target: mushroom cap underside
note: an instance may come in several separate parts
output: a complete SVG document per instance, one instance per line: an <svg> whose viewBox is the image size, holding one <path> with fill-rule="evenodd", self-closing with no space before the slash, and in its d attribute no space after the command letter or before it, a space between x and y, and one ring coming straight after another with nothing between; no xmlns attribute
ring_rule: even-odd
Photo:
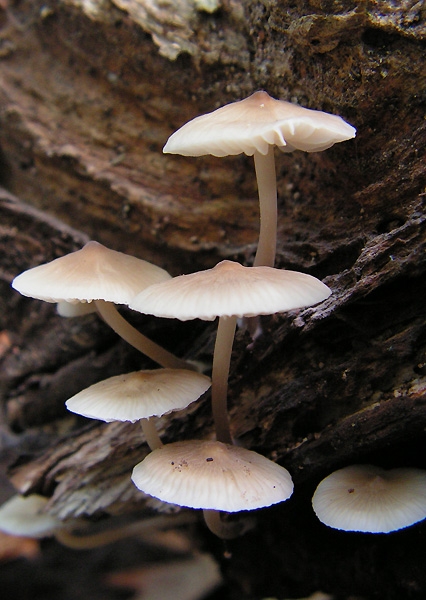
<svg viewBox="0 0 426 600"><path fill-rule="evenodd" d="M228 316L246 317L271 314L310 306L322 301L331 294L331 290L323 283L314 277L304 273L263 266L255 267L245 267L236 262L225 260L210 269L187 275L182 275L152 286L142 292L131 302L130 307L140 312L166 318L177 318L184 321L191 319L213 320L217 317Z"/></svg>
<svg viewBox="0 0 426 600"><path fill-rule="evenodd" d="M322 151L337 143L353 138L356 133L356 129L338 116L324 112L305 108L289 102L275 99L263 91L258 91L243 100L231 103L207 114L199 116L185 124L170 137L163 149L165 153L180 154L186 156L200 156L208 154L219 157L244 153L251 156L256 152L266 155L271 145L275 145L284 152L299 150L310 152Z"/></svg>

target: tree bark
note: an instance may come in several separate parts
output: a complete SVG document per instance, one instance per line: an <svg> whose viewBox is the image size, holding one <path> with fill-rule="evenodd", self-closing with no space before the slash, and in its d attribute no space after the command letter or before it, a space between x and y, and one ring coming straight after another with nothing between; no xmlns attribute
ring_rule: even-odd
<svg viewBox="0 0 426 600"><path fill-rule="evenodd" d="M130 482L131 469L148 452L138 425L89 422L66 414L63 402L75 392L106 377L150 364L119 340L94 315L65 321L56 315L53 306L22 298L9 287L14 275L80 247L89 239L152 261L175 275L209 267L225 257L251 265L258 236L258 209L252 160L246 156L196 159L162 154L161 149L170 134L189 119L263 88L272 96L340 115L357 128L357 138L320 153L277 154L279 209L277 267L304 271L322 279L334 292L328 300L313 308L262 318L263 334L254 341L240 328L234 346L229 389L231 428L236 441L273 459L291 471L296 491L289 501L256 514L257 528L229 544L226 560L221 545L202 527L196 534L221 562L229 598L301 597L320 589L338 597L373 597L424 598L426 579L421 558L425 548L425 523L398 533L376 536L336 532L316 522L309 501L319 481L336 468L360 462L426 468L425 234L426 126L424 118L426 81L424 51L426 31L423 3L374 0L359 3L298 0L294 2L180 0L171 4L141 0L58 0L48 3L22 0L0 3L0 126L1 296L1 367L3 463L9 465L8 476L20 493L41 493L50 497L49 510L61 519L153 512L157 507ZM169 322L125 312L130 321L181 357L211 361L215 324ZM213 433L208 396L181 413L158 419L164 443Z"/></svg>

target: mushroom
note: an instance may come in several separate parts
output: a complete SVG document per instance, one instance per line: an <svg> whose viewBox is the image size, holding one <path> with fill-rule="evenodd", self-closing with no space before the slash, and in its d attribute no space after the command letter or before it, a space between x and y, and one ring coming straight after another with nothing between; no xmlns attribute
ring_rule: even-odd
<svg viewBox="0 0 426 600"><path fill-rule="evenodd" d="M34 494L25 497L18 494L8 499L0 508L0 530L11 535L35 538L42 538L51 535L63 526L59 520L45 512L48 499L40 495Z"/></svg>
<svg viewBox="0 0 426 600"><path fill-rule="evenodd" d="M339 530L378 533L387 533L407 527L426 518L426 471L413 468L402 468L387 470L371 465L354 465L337 470L324 479L318 486L312 500L313 508L319 520L328 526Z"/></svg>
<svg viewBox="0 0 426 600"><path fill-rule="evenodd" d="M90 549L112 543L118 540L136 535L147 534L163 529L193 522L193 518L190 514L183 512L176 515L162 515L147 519L143 519L117 527L102 531L87 533L87 523L80 519L75 519L65 522L47 512L49 498L36 494L32 494L28 496L22 496L17 493L0 506L0 531L14 536L36 538L55 537L61 544L74 549ZM75 533L76 527L83 528L83 533Z"/></svg>
<svg viewBox="0 0 426 600"><path fill-rule="evenodd" d="M221 537L234 537L240 533L241 523L231 524L228 528L226 523L220 520L220 510L228 513L252 510L269 506L287 500L293 492L293 483L289 472L284 468L255 452L237 446L210 440L190 440L167 444L153 451L133 469L132 479L137 488L146 493L167 502L198 509L203 509L207 525Z"/></svg>
<svg viewBox="0 0 426 600"><path fill-rule="evenodd" d="M187 275L182 275L152 286L143 291L131 302L130 307L141 312L167 318L212 320L219 317L213 360L212 383L212 408L218 441L232 443L226 407L227 401L227 385L231 354L237 317L265 315L313 305L327 298L332 291L318 279L306 274L264 266L254 267L245 267L236 262L226 260L217 264L214 268Z"/></svg>
<svg viewBox="0 0 426 600"><path fill-rule="evenodd" d="M198 399L210 386L211 382L209 377L196 372L185 369L158 369L139 371L112 377L88 387L67 400L66 405L70 411L89 418L98 419L108 422L115 420L135 422L140 419L147 443L151 450L163 446L150 417L163 415L172 411L184 409L192 402Z"/></svg>
<svg viewBox="0 0 426 600"><path fill-rule="evenodd" d="M110 327L122 338L163 367L193 369L192 365L176 357L132 327L120 314L113 303L128 304L133 297L147 286L172 278L166 271L146 261L107 248L98 242L90 241L82 249L26 271L17 276L11 286L23 295L54 303L94 303L98 312Z"/></svg>
<svg viewBox="0 0 426 600"><path fill-rule="evenodd" d="M195 118L184 125L170 137L163 149L164 153L172 153L187 156L199 156L209 154L219 157L244 153L249 156L253 155L259 195L260 209L260 234L254 265L274 266L276 249L277 221L277 195L274 150L274 144L283 152L298 150L309 152L323 151L335 143L344 141L354 137L357 131L340 117L320 111L307 109L292 103L272 98L264 91L257 91L246 99L226 105L212 112Z"/></svg>

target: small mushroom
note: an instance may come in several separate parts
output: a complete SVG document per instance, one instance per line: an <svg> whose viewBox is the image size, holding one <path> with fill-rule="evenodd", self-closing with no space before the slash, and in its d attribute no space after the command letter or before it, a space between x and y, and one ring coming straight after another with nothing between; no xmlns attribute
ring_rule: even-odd
<svg viewBox="0 0 426 600"><path fill-rule="evenodd" d="M168 497L174 504L203 509L205 523L214 534L223 539L230 539L240 536L253 526L255 520L251 517L229 514L261 508L287 500L293 492L293 482L287 470L257 453L243 448L215 441L205 441L194 440L172 443L155 450L133 469L132 478L135 485L145 493L165 501Z"/></svg>
<svg viewBox="0 0 426 600"><path fill-rule="evenodd" d="M188 507L209 510L231 512L248 511L269 506L287 500L293 492L293 482L287 470L258 453L236 446L214 441L191 440L171 443L153 451L133 469L132 479L138 489L161 500Z"/></svg>
<svg viewBox="0 0 426 600"><path fill-rule="evenodd" d="M116 333L129 343L163 367L192 369L193 367L155 343L135 329L120 314L113 303L128 304L133 297L148 286L172 278L166 271L144 260L109 249L95 241L90 241L82 249L26 271L17 276L11 286L23 295L54 303L68 302L72 304L93 302L101 316Z"/></svg>
<svg viewBox="0 0 426 600"><path fill-rule="evenodd" d="M140 420L148 444L151 450L162 445L155 427L150 418L154 416L160 416L170 412L183 409L196 400L210 387L211 382L209 377L196 372L185 369L158 369L139 371L112 377L88 387L67 400L66 405L70 411L89 418L98 419L108 422L115 420L134 422Z"/></svg>
<svg viewBox="0 0 426 600"><path fill-rule="evenodd" d="M212 112L195 118L184 125L170 137L163 149L164 153L172 153L187 156L199 156L209 154L219 157L244 153L254 157L260 204L260 235L254 265L274 266L276 247L277 215L277 195L274 150L274 144L283 152L298 150L309 152L323 151L335 143L344 141L354 137L357 131L340 117L320 111L307 109L292 103L272 98L264 91L258 91L243 100L226 105Z"/></svg>
<svg viewBox="0 0 426 600"><path fill-rule="evenodd" d="M328 526L339 530L378 533L387 533L407 527L426 518L426 471L413 468L402 468L387 470L371 465L353 465L338 470L328 476L318 485L312 500L313 508L319 520Z"/></svg>
<svg viewBox="0 0 426 600"><path fill-rule="evenodd" d="M45 512L48 499L40 495L34 494L25 497L18 494L12 497L0 506L0 530L11 535L24 537L41 538L51 535L64 526L57 518L52 516Z"/></svg>
<svg viewBox="0 0 426 600"><path fill-rule="evenodd" d="M73 549L89 549L103 546L128 537L147 534L149 539L153 532L172 527L193 522L193 518L190 514L183 512L176 515L161 515L147 519L142 519L132 523L97 532L88 531L88 524L81 519L74 519L65 522L47 512L49 498L36 494L25 496L16 494L0 506L0 531L19 537L39 538L54 537L62 544ZM76 533L76 528L80 528L80 533Z"/></svg>
<svg viewBox="0 0 426 600"><path fill-rule="evenodd" d="M217 264L214 268L187 275L183 275L152 286L143 291L131 302L130 307L141 312L167 318L212 320L219 316L219 321L213 359L212 384L212 407L218 441L232 443L226 407L227 401L227 385L231 354L237 318L245 316L267 315L313 305L327 298L332 291L318 279L306 274L264 266L254 267L245 267L235 262L226 260Z"/></svg>

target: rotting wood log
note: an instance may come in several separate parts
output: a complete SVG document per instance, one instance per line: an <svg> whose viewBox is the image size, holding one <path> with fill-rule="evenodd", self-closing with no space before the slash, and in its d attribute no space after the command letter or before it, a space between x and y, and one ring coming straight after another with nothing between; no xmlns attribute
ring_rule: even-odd
<svg viewBox="0 0 426 600"><path fill-rule="evenodd" d="M50 509L62 519L155 510L128 480L131 468L147 451L138 426L126 424L96 424L66 416L67 379L75 388L144 363L91 315L81 322L59 320L51 306L19 297L8 287L12 278L22 270L80 247L88 238L153 261L175 274L211 266L225 256L250 264L255 251L258 212L252 162L248 157L191 159L160 154L169 134L190 118L263 88L273 96L339 114L358 128L357 139L317 154L276 155L279 193L278 266L306 271L324 280L334 290L331 298L317 307L262 319L263 335L253 343L246 332L239 330L234 348L229 396L233 434L239 442L272 458L290 469L297 487L292 500L257 514L258 527L230 545L222 564L231 598L300 597L321 589L341 597L355 596L396 598L424 598L426 587L424 567L412 548L425 549L425 524L388 536L345 534L322 527L311 513L310 498L319 480L336 468L359 461L426 468L425 242L426 128L424 117L426 82L424 48L426 29L423 3L364 2L291 2L174 2L57 0L49 3L25 0L0 4L0 111L1 182L8 191L1 192L1 374L4 462L16 461L9 477L23 494L38 491L50 496ZM179 354L205 360L211 357L214 325L170 323L129 315ZM207 398L180 414L159 419L158 426L165 441L211 435L212 426ZM224 548L202 530L201 541L220 557Z"/></svg>

